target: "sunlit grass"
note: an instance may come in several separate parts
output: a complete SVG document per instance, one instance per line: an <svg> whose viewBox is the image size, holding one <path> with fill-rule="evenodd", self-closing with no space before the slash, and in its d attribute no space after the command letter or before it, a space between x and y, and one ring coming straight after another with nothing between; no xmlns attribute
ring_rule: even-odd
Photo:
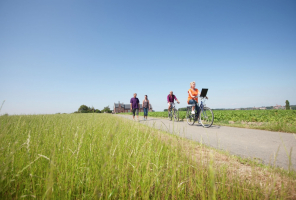
<svg viewBox="0 0 296 200"><path fill-rule="evenodd" d="M272 177L260 185L257 176L252 176L249 180L242 175L240 170L243 165L231 164L231 160L224 162L218 161L220 156L195 143L189 141L131 121L107 114L72 114L64 115L0 116L0 199L17 199L21 198L34 199L159 199L256 199L267 198L271 199L295 197L295 192L291 188L295 188L295 181L291 179L278 179L273 183ZM255 167L247 168L255 171ZM228 159L224 155L223 160Z"/></svg>

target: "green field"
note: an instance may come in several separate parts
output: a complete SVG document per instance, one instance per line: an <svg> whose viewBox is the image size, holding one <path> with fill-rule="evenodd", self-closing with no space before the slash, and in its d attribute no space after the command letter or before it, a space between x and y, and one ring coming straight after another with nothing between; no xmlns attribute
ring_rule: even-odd
<svg viewBox="0 0 296 200"><path fill-rule="evenodd" d="M284 173L278 173L272 169L243 164L233 157L222 154L193 142L160 131L153 128L108 114L69 114L67 115L39 115L17 116L0 116L0 199L143 199L284 199L295 198L295 179Z"/></svg>
<svg viewBox="0 0 296 200"><path fill-rule="evenodd" d="M296 110L214 110L214 124L223 125L242 127L254 128L267 130L287 132L296 133ZM151 117L166 117L168 116L167 112L150 112L147 114ZM179 116L182 121L182 119L186 120L186 111L179 111ZM143 117L143 112L139 114ZM130 114L132 113L127 113Z"/></svg>

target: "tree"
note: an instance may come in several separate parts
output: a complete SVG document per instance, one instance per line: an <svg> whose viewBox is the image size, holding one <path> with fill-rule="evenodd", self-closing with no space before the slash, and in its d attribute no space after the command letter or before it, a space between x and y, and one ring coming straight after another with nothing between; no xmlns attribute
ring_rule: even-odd
<svg viewBox="0 0 296 200"><path fill-rule="evenodd" d="M87 112L91 113L94 113L95 111L95 109L92 105L91 109L89 106L89 111Z"/></svg>
<svg viewBox="0 0 296 200"><path fill-rule="evenodd" d="M290 105L288 100L286 100L286 110L290 110Z"/></svg>
<svg viewBox="0 0 296 200"><path fill-rule="evenodd" d="M83 113L88 113L89 111L89 107L88 107L85 105L81 105L78 110L78 112Z"/></svg>
<svg viewBox="0 0 296 200"><path fill-rule="evenodd" d="M104 107L103 111L102 109L101 112L103 113L104 112L108 113L112 113L112 112L109 107L110 106Z"/></svg>
<svg viewBox="0 0 296 200"><path fill-rule="evenodd" d="M266 109L269 110L273 109L273 106L267 106Z"/></svg>
<svg viewBox="0 0 296 200"><path fill-rule="evenodd" d="M78 111L73 112L76 113L100 113L102 112L98 109L96 109L92 106L93 107L89 107L85 105L81 105L78 110Z"/></svg>

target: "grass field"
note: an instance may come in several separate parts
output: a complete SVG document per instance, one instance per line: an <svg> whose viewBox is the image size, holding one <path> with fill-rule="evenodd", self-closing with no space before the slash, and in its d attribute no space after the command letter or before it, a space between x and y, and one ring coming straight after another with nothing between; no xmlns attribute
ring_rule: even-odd
<svg viewBox="0 0 296 200"><path fill-rule="evenodd" d="M250 128L261 129L265 130L285 132L296 133L296 110L214 110L214 124L221 125ZM149 112L148 115L152 117L166 117L168 116L167 112ZM179 116L181 120L186 120L186 111L179 111ZM140 115L143 116L143 112L141 112ZM123 113L126 114L132 114L130 113Z"/></svg>
<svg viewBox="0 0 296 200"><path fill-rule="evenodd" d="M39 115L17 116L0 116L0 199L143 199L280 199L296 199L296 187L295 176L288 173L282 173L270 168L264 168L249 164L243 164L238 159L221 153L194 142L165 133L153 128L108 114L70 114L66 115Z"/></svg>

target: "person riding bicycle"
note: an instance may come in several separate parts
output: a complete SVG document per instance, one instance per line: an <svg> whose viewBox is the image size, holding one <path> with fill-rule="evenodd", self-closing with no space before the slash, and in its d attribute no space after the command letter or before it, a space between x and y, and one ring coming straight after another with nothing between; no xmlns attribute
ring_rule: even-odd
<svg viewBox="0 0 296 200"><path fill-rule="evenodd" d="M169 112L172 107L174 103L174 100L176 100L178 104L180 103L176 97L173 93L173 91L170 91L170 93L167 97L168 109Z"/></svg>
<svg viewBox="0 0 296 200"><path fill-rule="evenodd" d="M200 95L200 94L199 90L195 88L195 81L194 81L190 83L190 89L188 91L188 96L187 103L190 104L194 104L194 106L192 106L192 114L195 114L195 117L198 118L199 114L200 108L198 104L198 95Z"/></svg>

